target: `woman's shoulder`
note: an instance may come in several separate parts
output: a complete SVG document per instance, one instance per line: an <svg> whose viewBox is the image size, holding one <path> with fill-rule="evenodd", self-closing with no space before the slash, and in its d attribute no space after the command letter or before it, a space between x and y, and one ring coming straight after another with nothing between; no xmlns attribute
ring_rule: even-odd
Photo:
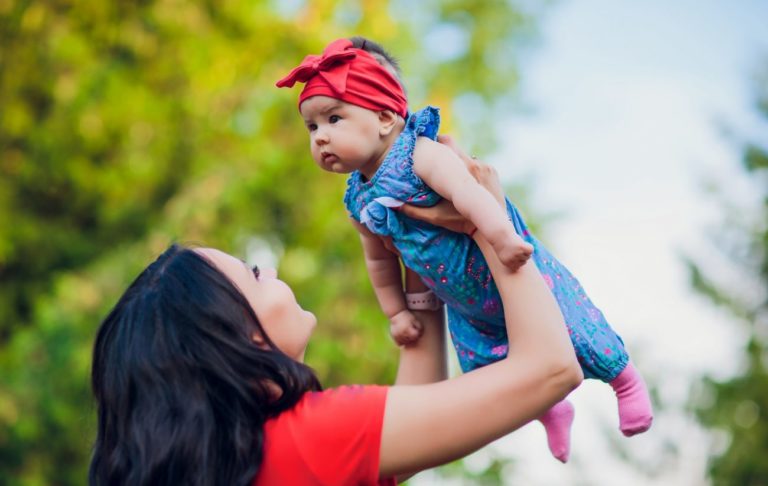
<svg viewBox="0 0 768 486"><path fill-rule="evenodd" d="M360 484L378 484L379 452L387 387L371 385L367 386L343 386L316 392L307 392L294 407L269 420L265 425L264 458L261 471L256 484L305 484L311 482L334 484L344 478L360 478Z"/></svg>
<svg viewBox="0 0 768 486"><path fill-rule="evenodd" d="M293 408L282 413L270 422L273 426L280 426L282 422L292 422L291 427L305 427L309 432L322 433L329 432L343 422L351 422L362 419L366 416L372 417L383 410L388 387L375 385L347 385L313 392L306 392Z"/></svg>
<svg viewBox="0 0 768 486"><path fill-rule="evenodd" d="M302 400L314 401L321 400L345 400L351 398L359 398L363 396L373 395L377 395L381 393L385 393L389 387L380 385L342 385L337 387L327 388L323 390L306 392Z"/></svg>

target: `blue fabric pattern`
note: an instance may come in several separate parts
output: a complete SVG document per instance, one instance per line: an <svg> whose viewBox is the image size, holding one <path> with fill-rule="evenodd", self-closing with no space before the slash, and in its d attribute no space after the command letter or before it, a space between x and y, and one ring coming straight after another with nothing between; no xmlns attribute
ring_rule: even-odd
<svg viewBox="0 0 768 486"><path fill-rule="evenodd" d="M404 203L428 207L437 203L442 197L426 185L413 171L413 154L417 138L421 135L436 140L440 120L438 108L428 107L410 115L403 131L371 180L367 182L360 172L350 173L344 203L351 216L376 234L391 237L405 265L419 274L424 283L447 305L449 331L462 368L467 371L501 359L507 354L508 344L501 299L484 258L474 241L466 235L452 232L405 216L395 209ZM609 382L625 368L629 358L621 339L612 329L601 312L590 300L575 277L529 232L517 208L507 198L507 212L518 233L534 247L533 259L559 304L578 358L586 377Z"/></svg>

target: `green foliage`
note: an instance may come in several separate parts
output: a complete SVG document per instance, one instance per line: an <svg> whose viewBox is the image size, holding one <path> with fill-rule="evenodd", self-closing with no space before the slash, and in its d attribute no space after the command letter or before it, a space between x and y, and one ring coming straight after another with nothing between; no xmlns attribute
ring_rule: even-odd
<svg viewBox="0 0 768 486"><path fill-rule="evenodd" d="M744 350L742 371L734 378L721 381L705 378L698 396L694 397L693 406L701 423L708 427L724 432L728 439L725 449L710 460L709 475L715 485L768 485L768 426L768 332L768 225L768 152L766 148L749 143L744 151L743 166L759 188L762 200L752 225L740 226L731 223L723 230L724 240L735 240L728 253L732 264L737 267L744 281L750 282L749 291L758 296L743 295L716 278L708 276L705 265L690 264L692 285L716 304L726 309L735 317L735 321L746 328L750 336ZM768 120L768 77L763 77L758 87L758 108Z"/></svg>
<svg viewBox="0 0 768 486"><path fill-rule="evenodd" d="M332 38L360 34L378 40L401 57L414 107L427 101L443 107L444 129L455 132L457 125L450 101L462 97L483 100L476 111L490 120L492 102L512 94L517 77L509 46L530 33L530 20L508 1L407 2L330 0L295 3L242 0L212 1L145 0L137 2L0 0L0 465L0 485L84 484L94 428L94 410L89 391L90 347L98 323L138 271L173 241L204 243L243 256L256 238L281 248L281 275L293 286L303 305L315 311L321 323L307 357L327 386L352 382L389 382L393 379L396 354L368 283L357 238L341 206L345 178L320 172L310 160L307 137L295 105L298 92L273 88L275 82L309 52L317 52ZM425 35L448 22L460 31L469 47L449 60L441 60L421 48ZM460 134L466 140L486 140L472 133L493 133L479 124Z"/></svg>

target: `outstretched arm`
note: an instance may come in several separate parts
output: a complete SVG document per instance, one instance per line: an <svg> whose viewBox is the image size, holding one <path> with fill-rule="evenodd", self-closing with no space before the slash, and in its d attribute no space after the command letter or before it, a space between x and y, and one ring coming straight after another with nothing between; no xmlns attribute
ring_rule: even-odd
<svg viewBox="0 0 768 486"><path fill-rule="evenodd" d="M516 344L505 359L452 379L428 385L390 387L385 409L380 456L380 476L385 477L415 472L460 458L529 422L564 397L581 382L582 376L559 309L534 264L530 262L514 273L499 262L489 244L479 237L478 242L487 259L503 299L509 339Z"/></svg>
<svg viewBox="0 0 768 486"><path fill-rule="evenodd" d="M517 269L528 260L533 250L532 246L521 239L508 219L505 211L491 194L475 180L462 160L449 147L421 136L417 141L414 153L414 171L428 185L446 199L450 200L461 214L474 223L477 229L493 247L502 262L513 270Z"/></svg>
<svg viewBox="0 0 768 486"><path fill-rule="evenodd" d="M452 379L427 385L391 387L389 391L385 409L380 456L380 473L382 477L412 473L462 457L523 425L566 396L583 378L557 304L533 262L527 263L515 273L500 262L487 240L477 232L475 239L486 258L502 298L509 341L516 343L505 359ZM405 207L406 214L421 219L424 214L438 209ZM453 230L466 230L471 225L455 224L455 218L447 218ZM481 170L479 179L496 178L493 170ZM438 215L432 222L446 221ZM478 162L466 160L470 167ZM447 212L444 204L439 212Z"/></svg>

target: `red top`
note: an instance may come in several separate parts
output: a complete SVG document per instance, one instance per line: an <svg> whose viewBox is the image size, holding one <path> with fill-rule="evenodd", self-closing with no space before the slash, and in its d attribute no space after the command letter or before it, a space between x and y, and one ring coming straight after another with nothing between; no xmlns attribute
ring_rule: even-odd
<svg viewBox="0 0 768 486"><path fill-rule="evenodd" d="M264 456L260 469L252 485L322 485L387 486L396 484L394 478L379 481L379 462L382 428L387 388L379 386L346 386L319 392L307 392L294 407L265 423Z"/></svg>

